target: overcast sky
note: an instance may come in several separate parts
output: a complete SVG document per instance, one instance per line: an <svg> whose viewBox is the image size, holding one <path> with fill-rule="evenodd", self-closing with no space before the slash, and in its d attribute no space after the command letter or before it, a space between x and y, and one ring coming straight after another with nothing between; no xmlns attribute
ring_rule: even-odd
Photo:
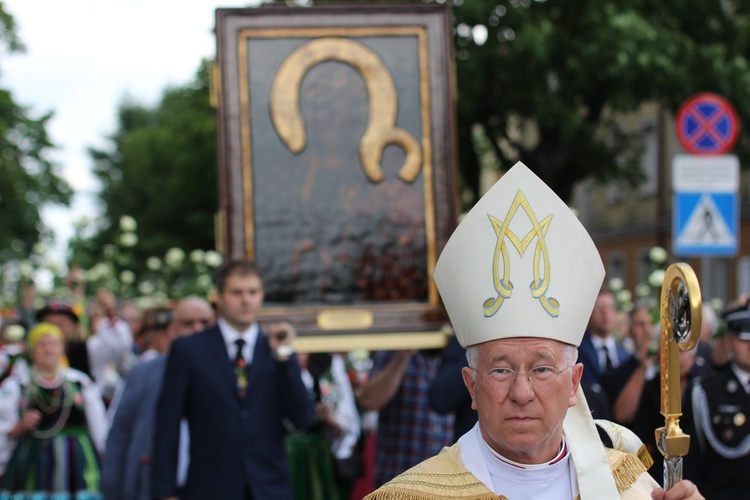
<svg viewBox="0 0 750 500"><path fill-rule="evenodd" d="M91 146L102 147L104 138L115 131L117 107L125 94L146 105L155 105L166 86L186 84L196 74L201 58L215 56L214 12L217 7L237 7L258 3L252 0L189 0L182 2L161 0L3 0L4 7L16 20L18 34L26 46L27 51L0 59L0 87L12 90L15 102L31 109L34 118L54 110L48 129L52 140L59 148L53 155L55 161L63 167L63 176L77 193L71 209L44 209L44 221L56 231L58 244L54 250L55 260L63 261L66 240L72 235L72 222L86 215L97 215L91 198L97 187L86 151Z"/></svg>

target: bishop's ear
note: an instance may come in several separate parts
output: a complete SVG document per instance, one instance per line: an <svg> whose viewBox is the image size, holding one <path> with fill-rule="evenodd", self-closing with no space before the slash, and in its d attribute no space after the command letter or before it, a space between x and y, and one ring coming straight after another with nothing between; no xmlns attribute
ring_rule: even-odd
<svg viewBox="0 0 750 500"><path fill-rule="evenodd" d="M462 367L462 376L466 387L470 394L472 401L472 409L476 410L476 403L474 391L475 377L474 379L475 373L470 367Z"/></svg>

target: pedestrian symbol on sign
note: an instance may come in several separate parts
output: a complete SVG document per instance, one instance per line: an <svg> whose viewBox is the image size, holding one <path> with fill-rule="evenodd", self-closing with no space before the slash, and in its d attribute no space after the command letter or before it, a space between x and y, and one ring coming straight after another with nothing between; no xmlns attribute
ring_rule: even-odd
<svg viewBox="0 0 750 500"><path fill-rule="evenodd" d="M680 232L677 241L678 245L685 246L720 245L735 245L735 236L724 220L724 218L714 202L711 196L703 193L695 208Z"/></svg>

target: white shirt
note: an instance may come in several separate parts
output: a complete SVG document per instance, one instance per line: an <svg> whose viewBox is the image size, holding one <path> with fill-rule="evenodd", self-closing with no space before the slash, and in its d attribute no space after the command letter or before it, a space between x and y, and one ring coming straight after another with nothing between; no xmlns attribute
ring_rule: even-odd
<svg viewBox="0 0 750 500"><path fill-rule="evenodd" d="M605 339L595 335L591 335L590 337L593 344L596 349L600 365L601 371L604 372L606 365L606 357L605 350L602 348L606 346L612 367L618 367L620 363L617 354L617 344L614 338L610 336Z"/></svg>
<svg viewBox="0 0 750 500"><path fill-rule="evenodd" d="M98 323L95 334L89 337L86 341L91 376L103 395L111 395L115 388L120 375L126 375L131 363L129 358L132 352L133 338L129 325L123 320L118 318L107 318ZM119 375L112 380L113 373Z"/></svg>
<svg viewBox="0 0 750 500"><path fill-rule="evenodd" d="M253 354L259 331L257 323L253 323L248 329L243 332L239 332L227 323L223 318L219 318L217 324L221 332L227 351L229 359L234 360L236 356L237 346L235 342L239 339L245 340L242 355L248 365L252 363Z"/></svg>
<svg viewBox="0 0 750 500"><path fill-rule="evenodd" d="M563 457L557 457L549 463L527 466L523 466L501 457L489 447L482 437L477 423L473 429L459 439L461 450L461 458L467 470L497 495L503 495L514 500L561 499L574 499L578 494L578 486L570 456L570 448L566 446L566 451Z"/></svg>

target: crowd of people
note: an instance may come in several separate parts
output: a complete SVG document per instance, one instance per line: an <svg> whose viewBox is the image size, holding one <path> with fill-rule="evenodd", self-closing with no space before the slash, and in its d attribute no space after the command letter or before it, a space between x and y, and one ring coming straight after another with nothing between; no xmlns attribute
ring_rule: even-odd
<svg viewBox="0 0 750 500"><path fill-rule="evenodd" d="M434 278L456 333L443 349L372 352L365 369L347 353L296 353L293 347L297 333L291 323L258 324L264 297L261 270L250 260L229 260L216 271L214 301L194 296L144 311L106 290L97 290L88 302L77 279L68 301L52 301L18 316L26 333L10 335L19 325L3 322L0 352L0 499L281 499L310 500L468 498L664 498L668 499L735 498L748 488L742 471L750 462L750 311L744 297L718 317L705 307L702 340L694 350L680 354L684 430L692 436L690 453L685 457L684 479L665 492L654 430L663 425L656 344L659 328L654 304L638 303L629 313L627 333L614 333L616 309L613 293L600 286L605 275L592 241L573 214L522 164L509 171L466 217L443 250ZM547 242L536 250L535 260L546 259L543 269L514 267L517 285L529 274L530 289L514 288L507 276L511 268L505 237L524 258L525 244L510 230L510 210L504 224L495 217L499 201L516 198L518 207L533 203L538 213L556 215L536 224L530 234ZM563 287L551 288L549 273L552 265ZM495 264L479 270L488 248ZM724 338L715 337L720 318L725 326ZM562 234L577 245L554 242ZM488 299L487 284L498 295Z"/></svg>
<svg viewBox="0 0 750 500"><path fill-rule="evenodd" d="M699 342L693 349L679 352L679 369L682 406L681 428L692 437L690 451L685 460L685 476L692 478L709 498L731 498L747 488L748 482L742 475L732 473L750 464L750 425L746 426L746 415L750 407L750 314L746 295L724 309L721 319L707 303L702 305L702 320ZM654 463L649 472L658 483L663 483L663 458L657 446L654 430L664 425L664 417L661 413L661 384L659 356L660 321L658 305L647 301L635 304L627 316L625 335L618 335L613 329L617 312L613 293L604 287L598 294L579 352L579 360L590 375L589 384L582 384L588 400L597 402L592 408L595 418L607 419L629 427L643 442ZM709 386L711 397L706 396Z"/></svg>

